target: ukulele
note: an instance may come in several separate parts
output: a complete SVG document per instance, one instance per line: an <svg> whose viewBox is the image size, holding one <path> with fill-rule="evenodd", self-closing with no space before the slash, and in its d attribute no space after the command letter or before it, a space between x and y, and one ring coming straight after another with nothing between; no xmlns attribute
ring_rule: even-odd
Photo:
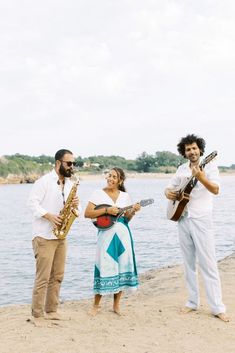
<svg viewBox="0 0 235 353"><path fill-rule="evenodd" d="M176 190L178 194L177 199L173 201L174 200L170 200L168 201L167 214L167 218L170 220L174 221L178 221L182 214L190 198L190 193L197 183L198 180L193 176L190 177L185 180L184 179L178 190ZM200 169L204 168L206 164L213 160L217 155L217 151L214 151L206 157L199 165Z"/></svg>
<svg viewBox="0 0 235 353"><path fill-rule="evenodd" d="M135 205L131 205L123 208L119 208L119 211L117 215L116 216L107 214L101 215L94 219L92 219L92 223L93 223L95 227L101 230L105 230L111 228L118 220L123 214L126 211L132 208ZM155 201L152 199L143 199L145 200L141 200L139 203L141 207L144 207L153 203ZM112 207L111 205L105 204L99 204L101 205L96 205L94 209L97 210L103 208Z"/></svg>

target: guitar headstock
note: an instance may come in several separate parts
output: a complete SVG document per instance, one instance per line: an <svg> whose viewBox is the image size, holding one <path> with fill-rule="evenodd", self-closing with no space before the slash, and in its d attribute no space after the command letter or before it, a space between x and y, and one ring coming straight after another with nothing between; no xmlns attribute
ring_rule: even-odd
<svg viewBox="0 0 235 353"><path fill-rule="evenodd" d="M217 154L217 151L213 151L213 152L208 155L208 156L204 158L201 164L202 168L203 167L217 156L218 152Z"/></svg>
<svg viewBox="0 0 235 353"><path fill-rule="evenodd" d="M139 202L141 207L144 207L153 203L154 203L154 199L153 199L149 198L151 199L146 199L142 200Z"/></svg>

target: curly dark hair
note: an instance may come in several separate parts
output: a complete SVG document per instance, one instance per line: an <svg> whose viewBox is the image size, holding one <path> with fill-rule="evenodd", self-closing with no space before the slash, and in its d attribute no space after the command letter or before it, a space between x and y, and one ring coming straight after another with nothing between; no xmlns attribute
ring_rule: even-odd
<svg viewBox="0 0 235 353"><path fill-rule="evenodd" d="M126 192L126 188L125 187L124 182L126 178L124 171L120 168L116 167L114 167L110 169L113 170L117 173L119 181L119 185L118 189L121 191Z"/></svg>
<svg viewBox="0 0 235 353"><path fill-rule="evenodd" d="M189 145L195 143L196 143L198 147L200 150L200 154L201 156L204 154L206 143L204 139L197 136L193 134L189 134L185 137L181 138L180 142L177 145L177 149L180 155L183 155L181 156L185 157L185 145Z"/></svg>

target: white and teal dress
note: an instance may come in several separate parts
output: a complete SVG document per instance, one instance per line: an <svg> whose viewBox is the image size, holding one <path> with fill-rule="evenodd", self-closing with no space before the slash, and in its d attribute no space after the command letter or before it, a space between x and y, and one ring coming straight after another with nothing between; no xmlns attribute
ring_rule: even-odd
<svg viewBox="0 0 235 353"><path fill-rule="evenodd" d="M112 227L106 230L99 230L98 233L94 274L94 293L102 295L109 294L114 294L126 289L137 290L138 283L138 279L132 235L126 217L121 217ZM131 205L131 200L129 194L121 191L115 203L113 201L104 190L97 190L91 195L90 202L96 205L105 204L122 208Z"/></svg>

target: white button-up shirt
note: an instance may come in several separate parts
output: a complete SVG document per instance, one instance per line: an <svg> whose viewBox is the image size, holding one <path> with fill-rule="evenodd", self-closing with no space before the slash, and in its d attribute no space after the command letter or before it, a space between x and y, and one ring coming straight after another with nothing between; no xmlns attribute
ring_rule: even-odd
<svg viewBox="0 0 235 353"><path fill-rule="evenodd" d="M198 181L196 185L192 190L190 194L190 199L185 208L183 215L189 217L196 218L204 216L212 212L213 204L213 198L214 194L207 190L203 184ZM190 168L190 160L179 167L167 187L171 188L180 189L182 185L184 185L186 178L190 178L192 176L192 172ZM213 161L208 164L206 164L204 170L207 178L211 181L216 184L220 187L220 182L219 171L214 161Z"/></svg>
<svg viewBox="0 0 235 353"><path fill-rule="evenodd" d="M62 201L66 200L73 185L73 181L69 178L65 178L64 191L64 198L63 198L61 186L57 184L58 176L54 169L52 171L46 174L36 181L33 186L30 193L27 203L33 214L32 230L33 234L33 238L37 236L42 237L46 239L57 239L53 232L53 224L49 221L42 217L47 213L52 213L58 216L64 205Z"/></svg>

